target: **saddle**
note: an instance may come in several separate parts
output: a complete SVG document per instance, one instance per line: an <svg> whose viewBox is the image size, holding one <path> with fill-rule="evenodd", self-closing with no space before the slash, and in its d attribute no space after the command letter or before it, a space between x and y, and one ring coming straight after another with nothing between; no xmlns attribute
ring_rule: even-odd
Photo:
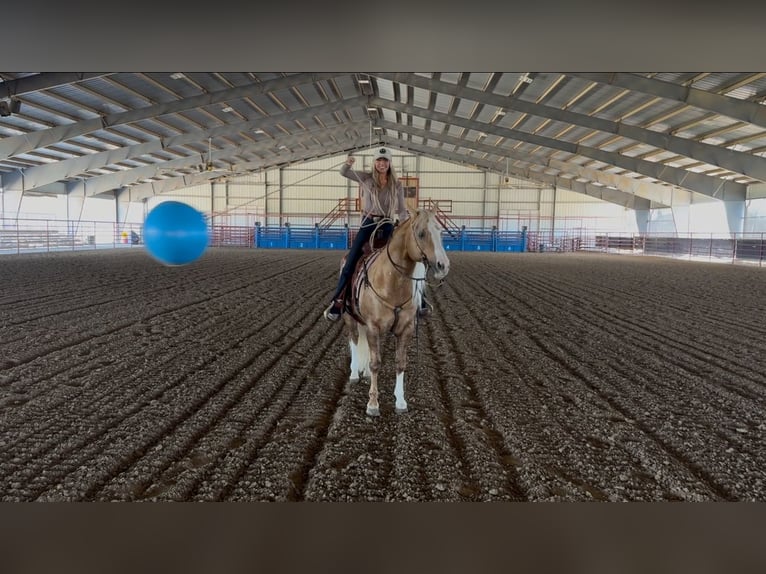
<svg viewBox="0 0 766 574"><path fill-rule="evenodd" d="M342 295L344 300L344 310L358 322L363 322L359 312L359 300L362 288L366 280L366 270L375 260L380 254L388 242L376 234L370 247L370 242L365 243L360 257Z"/></svg>

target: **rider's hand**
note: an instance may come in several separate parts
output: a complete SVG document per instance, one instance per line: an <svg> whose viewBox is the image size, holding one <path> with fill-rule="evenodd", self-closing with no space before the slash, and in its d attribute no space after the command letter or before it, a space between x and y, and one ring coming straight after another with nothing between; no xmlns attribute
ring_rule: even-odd
<svg viewBox="0 0 766 574"><path fill-rule="evenodd" d="M346 162L347 165L351 166L354 164L355 160L355 158L351 156L348 156Z"/></svg>

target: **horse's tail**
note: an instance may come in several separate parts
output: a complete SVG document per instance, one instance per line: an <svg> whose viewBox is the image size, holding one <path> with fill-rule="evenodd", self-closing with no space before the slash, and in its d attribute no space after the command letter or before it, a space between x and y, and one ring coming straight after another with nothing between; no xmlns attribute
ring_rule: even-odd
<svg viewBox="0 0 766 574"><path fill-rule="evenodd" d="M426 268L422 262L418 262L415 266L413 274L413 285L412 298L417 308L420 308L421 302L425 288Z"/></svg>

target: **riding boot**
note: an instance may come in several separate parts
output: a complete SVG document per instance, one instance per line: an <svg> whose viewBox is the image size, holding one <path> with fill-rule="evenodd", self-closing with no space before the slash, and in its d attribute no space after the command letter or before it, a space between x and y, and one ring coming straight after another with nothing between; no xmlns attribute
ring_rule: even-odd
<svg viewBox="0 0 766 574"><path fill-rule="evenodd" d="M329 306L324 310L323 314L326 319L334 322L338 320L341 316L343 312L344 306L344 302L343 298L339 298L333 300Z"/></svg>

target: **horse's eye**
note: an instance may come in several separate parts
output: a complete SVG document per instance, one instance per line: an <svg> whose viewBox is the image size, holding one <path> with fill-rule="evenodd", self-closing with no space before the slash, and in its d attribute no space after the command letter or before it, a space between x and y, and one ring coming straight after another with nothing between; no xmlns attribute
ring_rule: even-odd
<svg viewBox="0 0 766 574"><path fill-rule="evenodd" d="M426 232L424 231L420 231L419 236L420 239L424 239L426 235Z"/></svg>

